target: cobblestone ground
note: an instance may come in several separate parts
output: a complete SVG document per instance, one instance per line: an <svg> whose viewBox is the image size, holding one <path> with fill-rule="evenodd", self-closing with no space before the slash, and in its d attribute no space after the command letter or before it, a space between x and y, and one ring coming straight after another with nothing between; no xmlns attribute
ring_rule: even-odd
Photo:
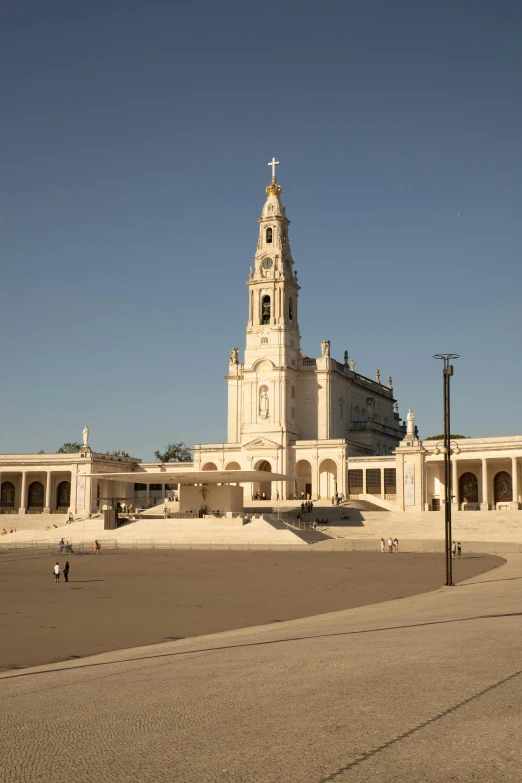
<svg viewBox="0 0 522 783"><path fill-rule="evenodd" d="M3 782L116 783L120 781L168 783L322 783L350 781L496 783L521 780L522 676L520 591L522 583L522 556L512 555L506 565L455 587L396 601L298 620L102 655L71 663L7 673L0 678L0 735L2 739L0 778Z"/></svg>

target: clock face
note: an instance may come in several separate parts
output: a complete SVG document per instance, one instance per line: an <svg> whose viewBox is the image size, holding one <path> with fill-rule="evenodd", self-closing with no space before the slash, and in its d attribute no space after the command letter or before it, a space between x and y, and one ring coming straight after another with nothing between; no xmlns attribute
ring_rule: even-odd
<svg viewBox="0 0 522 783"><path fill-rule="evenodd" d="M265 257L262 262L262 264L263 268L268 269L270 269L273 263L271 258L269 257Z"/></svg>
<svg viewBox="0 0 522 783"><path fill-rule="evenodd" d="M258 373L259 371L259 375L263 378L265 378L268 376L270 369L269 365L265 363L263 363L260 367Z"/></svg>

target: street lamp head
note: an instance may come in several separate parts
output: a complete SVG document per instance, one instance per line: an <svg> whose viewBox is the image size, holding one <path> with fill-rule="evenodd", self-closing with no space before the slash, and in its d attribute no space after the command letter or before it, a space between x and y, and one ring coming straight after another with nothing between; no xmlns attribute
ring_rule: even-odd
<svg viewBox="0 0 522 783"><path fill-rule="evenodd" d="M433 354L433 358L447 361L448 362L454 359L456 359L460 358L460 356L455 354L447 353L449 354L441 354L443 353L434 355Z"/></svg>
<svg viewBox="0 0 522 783"><path fill-rule="evenodd" d="M440 450L442 454L446 454L448 453L448 449L444 446Z"/></svg>
<svg viewBox="0 0 522 783"><path fill-rule="evenodd" d="M441 452L439 448L437 447L433 450L433 454L435 455L439 455Z"/></svg>
<svg viewBox="0 0 522 783"><path fill-rule="evenodd" d="M460 454L461 452L460 448L457 446L453 451L454 454Z"/></svg>

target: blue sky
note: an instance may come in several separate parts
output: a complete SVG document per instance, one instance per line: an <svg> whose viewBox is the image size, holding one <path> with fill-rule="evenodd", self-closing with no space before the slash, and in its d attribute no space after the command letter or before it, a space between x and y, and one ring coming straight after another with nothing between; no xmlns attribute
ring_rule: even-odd
<svg viewBox="0 0 522 783"><path fill-rule="evenodd" d="M266 161L277 156L300 285L300 320L303 353L317 357L322 339L331 339L332 355L340 360L346 348L363 374L392 374L402 416L413 407L422 436L441 432L441 366L430 357L441 350L459 353L453 381L452 430L475 436L522 434L521 387L521 153L522 9L518 2L281 2L276 5L243 2L55 2L4 0L0 10L1 124L0 224L2 372L0 390L1 452L54 451L65 441L79 439L87 421L95 450L124 449L145 460L170 441L221 442L226 438L226 371L230 347L243 349L247 310L246 281L257 238L257 223L270 173Z"/></svg>

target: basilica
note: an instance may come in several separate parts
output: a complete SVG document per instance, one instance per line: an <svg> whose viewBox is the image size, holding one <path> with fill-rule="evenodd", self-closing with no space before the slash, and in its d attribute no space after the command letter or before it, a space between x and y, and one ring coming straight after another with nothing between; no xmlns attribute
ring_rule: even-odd
<svg viewBox="0 0 522 783"><path fill-rule="evenodd" d="M345 351L342 363L331 357L329 340L321 340L319 357L311 358L301 353L299 321L299 282L290 243L289 222L281 196L283 191L274 174L277 162L272 160L272 182L266 188L267 197L259 219L257 246L247 282L248 312L244 357L241 363L238 347L231 349L226 379L228 386L228 422L226 443L197 445L194 452L195 469L258 469L299 476L299 490L310 497L330 497L336 493L346 493L346 461L349 456L390 455L404 437L405 425L401 424L397 402L394 398L391 376L384 385L377 369L375 379L366 378L355 371L355 364ZM294 488L271 488L283 496L294 493ZM268 483L253 490L267 495L271 487Z"/></svg>

